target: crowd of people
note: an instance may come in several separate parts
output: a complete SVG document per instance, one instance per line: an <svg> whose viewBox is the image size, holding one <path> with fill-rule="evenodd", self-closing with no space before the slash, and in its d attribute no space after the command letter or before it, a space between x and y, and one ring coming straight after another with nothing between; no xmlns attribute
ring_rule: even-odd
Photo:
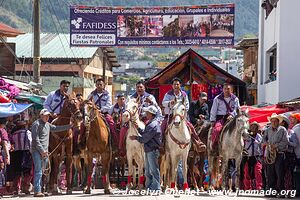
<svg viewBox="0 0 300 200"><path fill-rule="evenodd" d="M146 125L145 129L138 128L139 136L131 136L130 140L136 140L144 144L145 156L145 166L146 188L152 190L160 190L160 175L158 161L160 153L164 151L165 135L166 129L172 118L172 107L180 100L186 107L186 117L187 125L191 131L192 141L197 152L204 152L206 147L199 137L195 130L195 126L201 126L206 120L212 124L212 141L214 148L218 149L219 136L223 126L237 115L237 111L240 107L239 100L233 93L233 87L229 84L223 84L223 92L214 98L211 107L207 104L208 98L207 93L201 92L198 99L190 103L188 96L182 89L182 81L176 77L172 81L172 89L166 93L163 99L161 108L153 95L146 92L144 82L136 82L136 92L129 97L137 100L139 106L138 110L140 118ZM33 185L34 196L43 198L42 187L42 172L49 155L48 149L50 132L63 131L72 128L72 121L69 125L61 126L56 126L49 123L61 114L64 99L70 85L70 81L62 80L59 89L50 93L44 103L44 107L40 112L40 117L30 127L22 120L15 121L14 127L9 129L6 118L0 118L1 143L3 158L0 165L0 182L9 191L17 195L23 192L29 195ZM284 115L278 115L274 113L269 118L269 122L265 127L261 127L259 123L255 122L251 123L249 129L250 135L245 141L242 164L241 188L249 190L254 189L258 190L271 188L279 190L288 189L294 189L293 172L296 165L300 165L300 113L292 113L289 118ZM111 95L105 88L105 80L97 79L95 83L96 87L87 98L96 105L110 128L115 148L119 149L119 156L125 156L125 141L128 124L122 124L120 119L126 108L126 100L123 94L117 94L117 101L113 106ZM77 101L83 102L82 94L76 94ZM179 178L183 166L179 163ZM234 160L230 163L230 168L234 168Z"/></svg>

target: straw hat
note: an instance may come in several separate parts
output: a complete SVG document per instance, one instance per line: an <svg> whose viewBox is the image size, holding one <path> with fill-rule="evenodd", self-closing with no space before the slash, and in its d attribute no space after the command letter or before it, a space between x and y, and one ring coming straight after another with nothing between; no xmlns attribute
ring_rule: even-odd
<svg viewBox="0 0 300 200"><path fill-rule="evenodd" d="M283 120L283 117L279 115L278 115L275 113L273 113L269 118L268 116L268 120L271 121L273 119L278 119L280 124Z"/></svg>
<svg viewBox="0 0 300 200"><path fill-rule="evenodd" d="M288 125L289 126L290 125L290 121L287 116L283 115L285 114L280 114L281 117L282 115L283 121L285 121Z"/></svg>
<svg viewBox="0 0 300 200"><path fill-rule="evenodd" d="M260 129L260 124L256 121L255 121L251 123L250 126L255 125L259 128L257 129Z"/></svg>

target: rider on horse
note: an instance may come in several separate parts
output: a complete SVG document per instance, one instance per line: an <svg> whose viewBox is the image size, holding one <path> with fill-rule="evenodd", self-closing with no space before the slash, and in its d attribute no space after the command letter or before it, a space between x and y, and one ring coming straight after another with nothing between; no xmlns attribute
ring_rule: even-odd
<svg viewBox="0 0 300 200"><path fill-rule="evenodd" d="M167 128L168 125L172 119L172 112L171 108L175 105L176 101L184 101L185 106L187 111L189 110L189 102L188 97L186 93L180 89L181 85L181 80L177 78L172 79L173 89L166 93L163 99L162 106L163 104L165 117L164 119L161 126L162 127L163 139L164 140L166 134L165 132ZM187 120L186 121L187 125L190 129L191 131L191 135L196 146L198 152L202 152L204 151L206 147L204 143L200 140L196 133L195 129L191 123Z"/></svg>
<svg viewBox="0 0 300 200"><path fill-rule="evenodd" d="M213 104L211 110L210 116L210 120L212 124L213 129L212 132L212 139L213 149L216 149L218 146L220 133L226 122L232 119L237 115L237 111L240 107L239 100L232 92L232 85L225 83L223 86L223 92L214 98Z"/></svg>
<svg viewBox="0 0 300 200"><path fill-rule="evenodd" d="M125 110L125 98L124 94L118 94L117 97L117 103L110 109L109 113L112 117L114 121L116 128L117 133L119 133L122 125L122 115ZM116 144L117 146L119 145L117 144Z"/></svg>
<svg viewBox="0 0 300 200"><path fill-rule="evenodd" d="M199 95L199 99L196 101L192 102L189 111L189 117L191 122L194 126L198 126L202 124L203 124L204 120L209 120L209 115L208 106L206 102L207 100L207 93L203 92L202 91Z"/></svg>
<svg viewBox="0 0 300 200"><path fill-rule="evenodd" d="M43 105L45 109L47 109L51 114L51 118L53 119L57 118L57 116L61 114L61 112L64 102L65 98L64 93L67 93L69 88L70 82L66 80L62 80L60 83L60 89L50 92L45 101Z"/></svg>
<svg viewBox="0 0 300 200"><path fill-rule="evenodd" d="M150 106L150 105L154 105L158 110L156 117L160 121L162 117L161 110L158 105L154 96L146 92L145 91L145 86L143 82L141 81L140 81L136 83L136 91L132 96L131 94L130 99L132 99L134 98L139 100L139 115L141 120L146 123L147 121L146 114L144 110L146 108ZM124 140L127 133L128 128L125 124L121 129L120 133L119 148L122 153L123 155L125 151Z"/></svg>
<svg viewBox="0 0 300 200"><path fill-rule="evenodd" d="M104 116L104 117L106 121L109 126L113 139L113 141L117 141L118 139L116 131L114 122L109 112L111 108L112 104L111 96L109 92L105 89L105 81L102 79L97 79L95 83L96 85L96 89L90 93L90 94L87 99L92 100L94 104L98 107L98 109L102 116Z"/></svg>

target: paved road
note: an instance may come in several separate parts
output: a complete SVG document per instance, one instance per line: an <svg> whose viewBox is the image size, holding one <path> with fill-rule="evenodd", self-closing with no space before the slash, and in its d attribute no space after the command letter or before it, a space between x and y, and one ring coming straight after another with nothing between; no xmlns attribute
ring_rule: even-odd
<svg viewBox="0 0 300 200"><path fill-rule="evenodd" d="M93 189L92 194L88 195L83 194L79 191L75 191L72 195L64 195L66 194L61 195L45 197L44 199L51 200L66 200L87 199L97 199L101 198L103 200L109 199L128 200L136 200L140 199L147 200L155 200L159 199L163 200L176 199L185 200L190 199L188 200L197 199L203 199L207 200L214 199L212 200L235 199L244 200L249 199L256 200L256 199L260 200L271 199L279 199L277 198L267 198L259 195L255 197L245 196L239 196L237 197L233 194L227 196L223 195L218 195L212 196L205 192L204 193L200 193L197 195L191 194L192 192L190 194L186 194L180 195L180 197L169 194L163 194L159 196L144 195L120 194L104 195L104 194L103 190L94 190ZM32 196L16 197L4 196L3 199L20 199L22 200L37 199L39 198L35 198L31 195Z"/></svg>

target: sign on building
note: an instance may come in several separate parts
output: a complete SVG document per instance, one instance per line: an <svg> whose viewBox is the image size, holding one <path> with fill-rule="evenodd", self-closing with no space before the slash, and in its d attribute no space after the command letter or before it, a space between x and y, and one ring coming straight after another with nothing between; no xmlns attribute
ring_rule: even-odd
<svg viewBox="0 0 300 200"><path fill-rule="evenodd" d="M71 46L231 46L234 42L234 4L224 4L222 5L192 6L176 7L104 7L70 6L70 42Z"/></svg>

